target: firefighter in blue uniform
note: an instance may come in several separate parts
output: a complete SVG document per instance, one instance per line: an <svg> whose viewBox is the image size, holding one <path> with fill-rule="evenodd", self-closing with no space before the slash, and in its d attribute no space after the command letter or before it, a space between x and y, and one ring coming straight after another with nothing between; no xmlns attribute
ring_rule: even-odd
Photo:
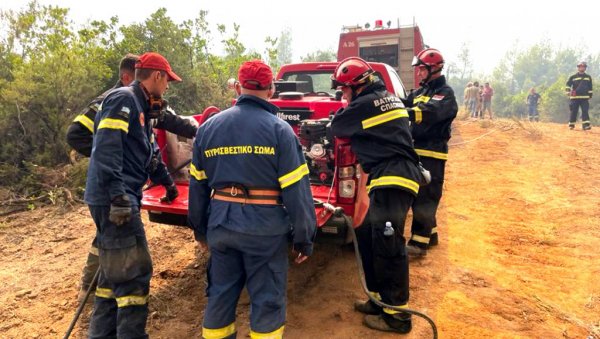
<svg viewBox="0 0 600 339"><path fill-rule="evenodd" d="M572 131L575 127L580 106L581 110L582 130L591 130L591 122L589 116L589 101L592 97L593 93L593 88L592 79L590 75L586 73L587 65L586 61L580 61L577 65L578 72L570 76L566 83L565 90L570 99L569 105L570 109L569 127Z"/></svg>
<svg viewBox="0 0 600 339"><path fill-rule="evenodd" d="M237 332L235 324L237 301L245 284L251 300L250 338L282 338L286 314L286 292L288 261L287 250L289 237L293 238L293 250L299 253L294 261L301 264L312 252L312 242L316 228L316 217L308 176L308 171L299 142L290 126L276 116L278 108L267 101L274 92L273 75L269 66L258 60L244 62L239 69L236 90L239 95L235 106L212 117L200 127L194 143L189 191L189 222L201 247L209 246L211 256L208 266L207 306L204 315L202 334L203 338L235 338Z"/></svg>
<svg viewBox="0 0 600 339"><path fill-rule="evenodd" d="M75 117L68 129L67 134L67 142L76 151L80 154L86 157L90 157L93 144L94 120L102 102L107 95L113 90L121 87L128 86L133 82L135 74L135 64L140 57L133 54L127 54L121 59L119 67L119 81L110 89L93 99L81 113ZM197 131L197 126L194 119L185 119L175 113L168 105L164 110L152 113L157 115L152 120L153 128L164 129L170 132L190 139L194 137ZM99 266L98 250L95 238L90 248L84 269L83 268L80 289L80 299L84 296L87 290L92 283L93 277ZM172 201L179 195L175 184L165 187L166 194L161 200L167 203ZM154 164L158 164L157 159L154 159ZM156 153L155 158L161 155Z"/></svg>
<svg viewBox="0 0 600 339"><path fill-rule="evenodd" d="M409 209L419 190L421 179L418 156L414 151L410 134L408 114L400 99L387 91L383 82L374 79L373 70L364 60L356 57L350 57L341 62L337 67L332 77L332 88L340 88L349 105L334 116L331 127L334 136L350 138L352 150L356 155L362 168L369 176L367 187L370 199L369 210L364 222L357 230L357 238L368 289L374 296L386 304L398 307L407 307L409 299L409 270L403 233L405 220ZM410 314L400 312L390 308L381 308L370 300L366 302L358 301L354 305L356 310L366 314L364 322L367 327L383 331L402 333L409 333L412 327Z"/></svg>
<svg viewBox="0 0 600 339"><path fill-rule="evenodd" d="M96 237L99 250L100 270L94 306L89 329L89 338L148 338L145 328L148 311L149 284L152 273L152 264L139 209L143 186L149 178L158 185L172 185L172 180L161 160L156 169L148 170L156 150L149 113L160 109L164 103L161 98L168 87L168 81L182 81L172 70L167 60L159 54L151 52L141 56L136 64L135 81L129 86L116 89L110 92L103 101L94 123L94 138L87 178L84 200L88 205L97 228Z"/></svg>
<svg viewBox="0 0 600 339"><path fill-rule="evenodd" d="M428 247L438 245L437 223L436 214L442 194L446 161L448 157L448 142L451 136L451 124L457 114L458 107L454 93L451 87L447 85L445 77L441 74L444 64L443 56L438 50L430 48L420 52L413 60L413 67L417 67L417 74L422 79L420 83L421 87L414 91L403 101L407 108L412 124L412 133L415 150L420 157L421 164L431 173L431 183L421 189L412 207L413 213L413 220L411 230L411 237L407 246L408 254L417 257L426 255Z"/></svg>

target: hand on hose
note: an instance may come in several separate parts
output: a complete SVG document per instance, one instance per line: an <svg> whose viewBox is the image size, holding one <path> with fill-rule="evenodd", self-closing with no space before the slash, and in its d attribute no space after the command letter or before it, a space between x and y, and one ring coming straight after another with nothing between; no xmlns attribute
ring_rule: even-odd
<svg viewBox="0 0 600 339"><path fill-rule="evenodd" d="M109 217L110 221L118 226L128 223L131 219L132 208L131 207L131 203L127 195L123 194L116 197L112 199L110 208Z"/></svg>
<svg viewBox="0 0 600 339"><path fill-rule="evenodd" d="M165 185L165 192L166 190L165 196L160 199L161 202L169 204L177 198L179 194L177 188L176 184L172 183L174 184L169 185Z"/></svg>

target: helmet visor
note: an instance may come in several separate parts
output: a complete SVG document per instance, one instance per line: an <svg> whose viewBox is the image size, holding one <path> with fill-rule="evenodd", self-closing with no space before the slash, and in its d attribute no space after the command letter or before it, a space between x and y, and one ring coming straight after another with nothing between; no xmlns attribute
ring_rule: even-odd
<svg viewBox="0 0 600 339"><path fill-rule="evenodd" d="M423 63L417 56L413 56L412 64L411 62L412 67L417 67L415 66L423 65Z"/></svg>

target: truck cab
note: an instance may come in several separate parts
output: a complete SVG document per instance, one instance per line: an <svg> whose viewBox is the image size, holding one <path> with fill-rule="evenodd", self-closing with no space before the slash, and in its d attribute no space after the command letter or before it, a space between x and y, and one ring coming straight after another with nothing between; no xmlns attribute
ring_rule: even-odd
<svg viewBox="0 0 600 339"><path fill-rule="evenodd" d="M330 122L337 111L347 105L340 92L331 88L331 76L339 62L309 62L283 65L276 76L276 92L270 101L279 108L278 117L290 124L300 140L309 170L309 176L317 219L318 232L317 239L338 242L347 242L347 227L358 227L364 219L369 203L366 187L367 176L361 169L347 139L333 138L330 132ZM145 191L142 202L142 208L148 211L151 221L177 225L187 225L187 208L189 173L185 162L191 157L191 140L181 140L163 131L157 131L158 141L169 170L175 170L174 177L181 195L171 204L160 203L160 199L164 194L164 187L153 187ZM374 76L383 81L389 91L402 98L406 96L403 84L395 70L389 65L375 62L369 63L375 72ZM203 113L206 120L207 114L218 114L214 108ZM200 123L204 116L194 116Z"/></svg>

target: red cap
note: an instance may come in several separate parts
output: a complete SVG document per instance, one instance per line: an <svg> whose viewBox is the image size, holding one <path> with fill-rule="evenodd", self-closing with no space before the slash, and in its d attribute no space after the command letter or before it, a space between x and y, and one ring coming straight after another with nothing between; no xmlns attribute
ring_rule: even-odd
<svg viewBox="0 0 600 339"><path fill-rule="evenodd" d="M135 67L137 69L150 69L164 71L168 74L168 81L183 81L178 75L173 72L169 63L163 56L157 53L153 52L147 52L140 56L138 61L136 62Z"/></svg>
<svg viewBox="0 0 600 339"><path fill-rule="evenodd" d="M273 80L273 74L271 68L261 60L253 60L244 62L240 67L238 73L238 80L242 87L247 89L258 90L263 90L268 89L271 84Z"/></svg>

